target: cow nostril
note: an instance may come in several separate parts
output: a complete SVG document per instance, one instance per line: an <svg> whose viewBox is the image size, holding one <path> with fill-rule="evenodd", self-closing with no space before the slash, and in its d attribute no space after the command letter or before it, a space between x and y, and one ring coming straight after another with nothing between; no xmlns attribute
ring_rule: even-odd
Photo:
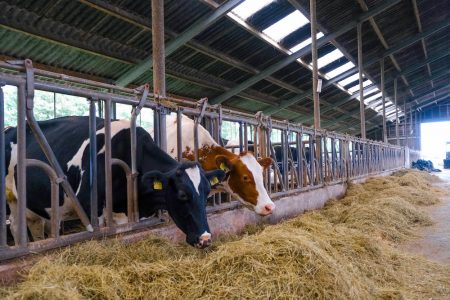
<svg viewBox="0 0 450 300"><path fill-rule="evenodd" d="M269 213L272 213L275 208L275 205L273 204L268 204L264 206L265 210Z"/></svg>
<svg viewBox="0 0 450 300"><path fill-rule="evenodd" d="M198 244L198 247L202 249L210 246L212 242L212 240L210 239L201 239Z"/></svg>

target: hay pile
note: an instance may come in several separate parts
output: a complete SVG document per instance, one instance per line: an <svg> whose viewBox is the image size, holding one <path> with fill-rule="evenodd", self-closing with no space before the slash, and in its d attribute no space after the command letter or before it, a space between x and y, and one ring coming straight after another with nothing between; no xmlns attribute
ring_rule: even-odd
<svg viewBox="0 0 450 300"><path fill-rule="evenodd" d="M9 299L183 299L203 298L214 299L242 298L247 299L287 298L324 299L387 299L420 298L450 295L450 266L442 266L423 259L402 253L394 245L412 235L411 227L428 225L431 221L420 210L420 206L438 202L439 191L430 186L430 179L421 173L409 172L390 177L370 179L365 185L351 185L346 198L331 203L323 210L308 213L283 223L263 228L251 228L243 235L229 237L218 242L209 251L200 251L184 245L175 245L160 239L154 238L127 246L115 241L89 242L63 250L57 254L44 258L32 268L25 281L9 291L3 291L3 297ZM417 192L418 196L408 197L406 188ZM424 189L429 192L421 194Z"/></svg>

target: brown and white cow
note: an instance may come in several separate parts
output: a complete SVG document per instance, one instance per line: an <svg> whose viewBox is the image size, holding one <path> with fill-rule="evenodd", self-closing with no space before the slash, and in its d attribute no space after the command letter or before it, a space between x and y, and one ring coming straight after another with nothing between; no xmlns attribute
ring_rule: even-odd
<svg viewBox="0 0 450 300"><path fill-rule="evenodd" d="M271 165L272 159L267 157L256 160L255 156L250 152L244 152L237 154L230 151L216 143L208 131L203 126L198 126L199 148L198 160L205 171L212 170L219 168L225 171L227 175L225 180L221 184L224 190L247 206L252 208L255 212L263 216L271 214L275 208L275 205L270 198L264 186L263 179L263 170ZM194 149L194 121L188 117L183 115L182 120L182 137L183 157L189 160L195 160ZM177 119L175 114L167 116L167 151L172 157L177 157Z"/></svg>

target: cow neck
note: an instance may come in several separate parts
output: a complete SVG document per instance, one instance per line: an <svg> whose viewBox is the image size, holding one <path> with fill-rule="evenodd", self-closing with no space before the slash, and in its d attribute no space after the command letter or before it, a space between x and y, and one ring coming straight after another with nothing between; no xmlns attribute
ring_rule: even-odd
<svg viewBox="0 0 450 300"><path fill-rule="evenodd" d="M217 169L218 167L216 163L216 156L221 155L226 156L230 161L239 157L235 154L223 147L214 145L206 145L199 148L198 157L200 163L203 169L207 171ZM183 157L189 160L194 161L195 159L194 152L188 149L183 153Z"/></svg>

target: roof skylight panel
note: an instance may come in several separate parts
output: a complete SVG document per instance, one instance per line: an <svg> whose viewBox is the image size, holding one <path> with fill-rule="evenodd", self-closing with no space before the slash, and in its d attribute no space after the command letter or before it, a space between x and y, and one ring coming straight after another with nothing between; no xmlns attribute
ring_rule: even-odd
<svg viewBox="0 0 450 300"><path fill-rule="evenodd" d="M371 102L368 106L373 109L376 110L375 108L382 103L382 100L377 100L379 101L376 101L372 103Z"/></svg>
<svg viewBox="0 0 450 300"><path fill-rule="evenodd" d="M338 82L339 85L344 86L345 86L359 79L359 73L355 73L357 74L351 75L351 76L346 78L341 81Z"/></svg>
<svg viewBox="0 0 450 300"><path fill-rule="evenodd" d="M245 20L266 6L275 1L276 0L246 0L231 11L233 13L238 16L242 19Z"/></svg>
<svg viewBox="0 0 450 300"><path fill-rule="evenodd" d="M388 107L390 107L389 109L395 108L395 106L391 107L389 106L393 105L392 102L386 102L385 106L386 112L388 111ZM382 104L381 104L374 109L381 112L382 110Z"/></svg>
<svg viewBox="0 0 450 300"><path fill-rule="evenodd" d="M304 48L312 43L312 39L311 37L303 41L291 48L290 49L291 52L294 53ZM318 39L324 36L325 35L321 32L318 32L316 36L316 39Z"/></svg>
<svg viewBox="0 0 450 300"><path fill-rule="evenodd" d="M379 90L376 86L372 86L364 90L364 97L370 97L374 95L375 93L379 91ZM357 98L359 101L360 99L360 97L358 93Z"/></svg>
<svg viewBox="0 0 450 300"><path fill-rule="evenodd" d="M364 99L365 103L367 103L371 102L371 101L381 97L382 95L382 93L380 92L378 93L376 93L376 94Z"/></svg>
<svg viewBox="0 0 450 300"><path fill-rule="evenodd" d="M391 114L389 113L395 112L395 106L390 106L392 107L386 108L386 114Z"/></svg>
<svg viewBox="0 0 450 300"><path fill-rule="evenodd" d="M264 35L265 34L274 40L278 42L285 37L294 31L303 26L309 23L309 21L300 11L296 10L274 24L263 30Z"/></svg>
<svg viewBox="0 0 450 300"><path fill-rule="evenodd" d="M395 110L394 110L388 114L386 115L388 116L395 117Z"/></svg>
<svg viewBox="0 0 450 300"><path fill-rule="evenodd" d="M344 56L342 52L338 49L336 49L331 52L319 58L317 62L318 62L318 67L319 69L327 65L340 58Z"/></svg>
<svg viewBox="0 0 450 300"><path fill-rule="evenodd" d="M354 67L356 66L350 61L345 64L332 70L325 74L330 78L333 78L337 76Z"/></svg>
<svg viewBox="0 0 450 300"><path fill-rule="evenodd" d="M359 91L359 82L358 84L348 89L349 92L353 94L354 93L358 91ZM363 80L363 87L365 87L373 83L369 80L365 80L364 82Z"/></svg>

